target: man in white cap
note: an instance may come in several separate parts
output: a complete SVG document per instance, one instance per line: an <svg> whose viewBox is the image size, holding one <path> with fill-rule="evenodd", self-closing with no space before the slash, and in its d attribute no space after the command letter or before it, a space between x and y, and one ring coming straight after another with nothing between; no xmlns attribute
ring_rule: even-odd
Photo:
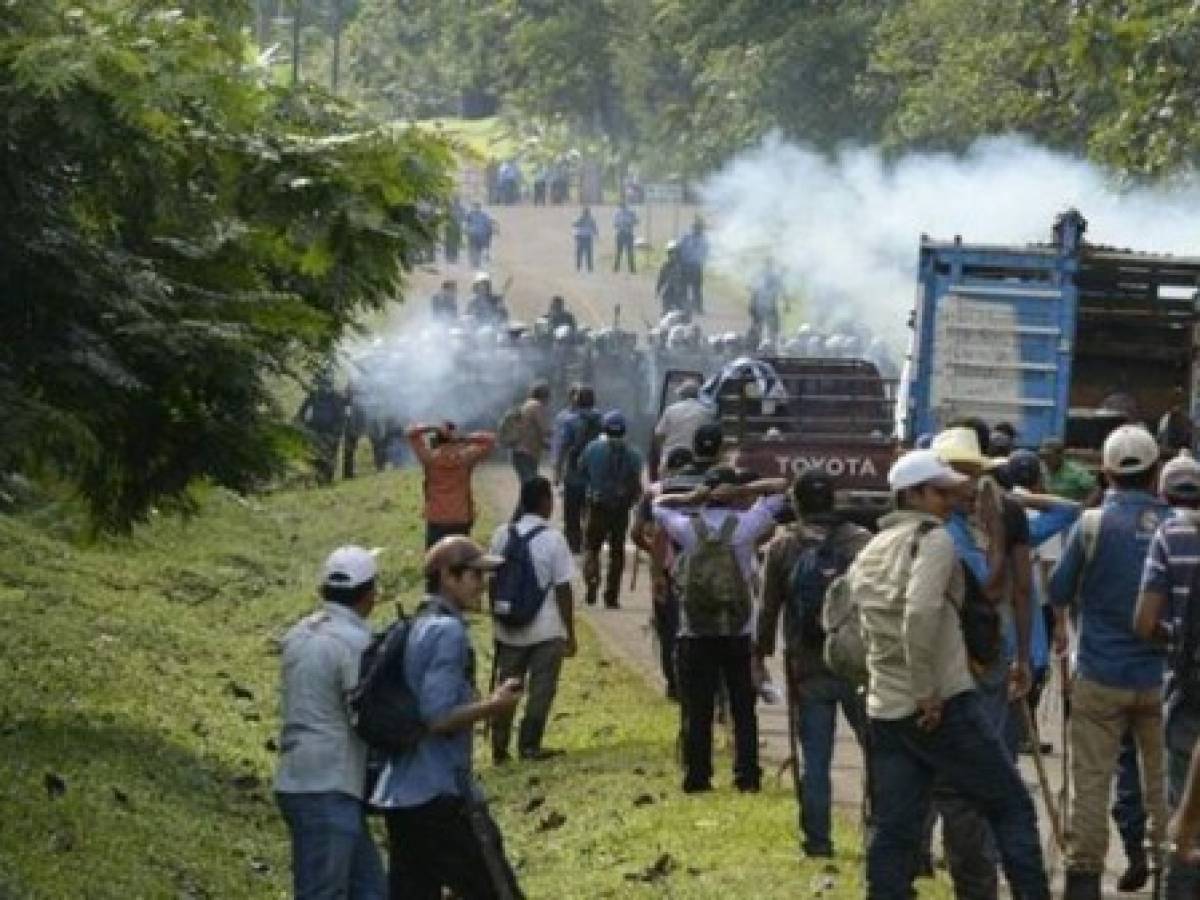
<svg viewBox="0 0 1200 900"><path fill-rule="evenodd" d="M1194 584L1200 560L1200 465L1185 449L1163 467L1159 491L1175 511L1158 529L1150 546L1143 573L1134 629L1143 639L1174 648L1167 658L1168 676L1164 702L1167 808L1174 817L1181 814L1192 752L1200 737L1200 617L1194 604L1200 603ZM1200 871L1192 843L1185 835L1171 834L1177 845L1166 859L1165 896L1173 900L1200 896Z"/></svg>
<svg viewBox="0 0 1200 900"><path fill-rule="evenodd" d="M916 450L901 456L888 474L898 509L881 520L881 530L859 554L847 577L860 610L869 676L867 703L874 828L869 840L867 869L868 895L881 900L909 898L934 778L943 779L978 808L992 827L1009 882L1021 897L1040 900L1049 896L1032 801L995 728L985 720L969 665L959 616L964 599L964 578L953 541L944 526L967 479L952 469L932 450Z"/></svg>
<svg viewBox="0 0 1200 900"><path fill-rule="evenodd" d="M1142 764L1142 786L1151 843L1151 868L1165 835L1162 765L1162 687L1164 663L1162 650L1134 632L1134 612L1150 542L1170 508L1153 494L1159 454L1157 442L1143 427L1128 425L1113 430L1102 447L1102 468L1109 485L1100 510L1087 510L1068 537L1066 548L1050 579L1050 596L1058 611L1059 629L1063 631L1069 606L1078 636L1069 733L1073 788L1071 797L1065 897L1069 900L1099 900L1109 835L1106 808L1110 799L1122 734L1132 729Z"/></svg>
<svg viewBox="0 0 1200 900"><path fill-rule="evenodd" d="M352 898L356 900L381 900L388 895L380 856L367 828L362 800L366 774L367 747L351 728L346 697L359 681L360 657L372 637L368 618L375 604L377 570L374 555L359 546L343 546L334 551L325 562L321 577L322 607L293 626L282 640L282 726L279 763L275 783L276 798L291 834L294 893L297 898Z"/></svg>

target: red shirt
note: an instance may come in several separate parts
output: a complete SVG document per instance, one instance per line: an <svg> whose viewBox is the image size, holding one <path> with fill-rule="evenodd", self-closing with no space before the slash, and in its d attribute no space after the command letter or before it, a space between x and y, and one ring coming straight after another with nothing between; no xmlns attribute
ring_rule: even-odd
<svg viewBox="0 0 1200 900"><path fill-rule="evenodd" d="M431 448L424 430L410 429L407 434L415 454L423 465L425 478L424 487L425 500L424 517L429 524L446 525L468 524L473 522L475 513L471 489L471 476L473 468L492 451L496 438L492 433L481 432Z"/></svg>

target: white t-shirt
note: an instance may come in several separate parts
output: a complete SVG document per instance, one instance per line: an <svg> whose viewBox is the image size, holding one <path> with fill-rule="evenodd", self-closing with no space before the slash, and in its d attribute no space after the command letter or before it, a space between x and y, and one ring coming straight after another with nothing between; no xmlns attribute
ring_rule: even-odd
<svg viewBox="0 0 1200 900"><path fill-rule="evenodd" d="M702 426L714 421L712 409L697 399L690 398L673 403L665 409L655 429L655 435L663 439L663 459L673 448L680 447L692 450L694 434Z"/></svg>
<svg viewBox="0 0 1200 900"><path fill-rule="evenodd" d="M546 596L536 616L528 626L518 629L509 628L498 622L494 623L496 641L501 643L523 647L555 639L566 639L568 635L554 595L556 586L570 583L575 574L575 563L569 547L562 533L539 516L526 513L517 523L518 534L525 535L537 526L545 526L544 530L531 541L529 547L539 584L545 586ZM509 524L496 529L491 542L490 553L502 556L507 543Z"/></svg>

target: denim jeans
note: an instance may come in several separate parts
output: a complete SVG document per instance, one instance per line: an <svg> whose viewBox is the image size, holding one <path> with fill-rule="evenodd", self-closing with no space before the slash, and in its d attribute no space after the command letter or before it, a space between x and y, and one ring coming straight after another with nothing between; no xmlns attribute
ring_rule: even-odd
<svg viewBox="0 0 1200 900"><path fill-rule="evenodd" d="M818 674L800 681L794 690L794 702L799 705L798 734L804 765L800 802L800 828L803 835L803 849L809 855L830 855L833 851L831 832L831 767L839 706L855 733L861 746L866 720L863 699L848 681L829 674Z"/></svg>
<svg viewBox="0 0 1200 900"><path fill-rule="evenodd" d="M1165 731L1167 807L1172 815L1177 811L1185 788L1192 751L1200 735L1200 712L1191 711L1181 706L1168 706ZM1163 896L1169 900L1190 900L1200 895L1200 868L1182 863L1173 855L1167 858Z"/></svg>
<svg viewBox="0 0 1200 900"><path fill-rule="evenodd" d="M915 715L897 720L870 719L869 726L874 816L868 842L868 897L878 900L908 900L932 785L937 776L966 798L984 815L994 834L1009 884L1022 900L1047 900L1050 895L1039 842L1036 816L1032 800L993 723L986 718L976 692L967 691L944 702L940 725L929 732L918 727Z"/></svg>
<svg viewBox="0 0 1200 900"><path fill-rule="evenodd" d="M291 839L294 895L295 900L386 900L387 885L379 852L368 830L362 801L347 794L336 792L321 793L276 793L276 799L288 827Z"/></svg>

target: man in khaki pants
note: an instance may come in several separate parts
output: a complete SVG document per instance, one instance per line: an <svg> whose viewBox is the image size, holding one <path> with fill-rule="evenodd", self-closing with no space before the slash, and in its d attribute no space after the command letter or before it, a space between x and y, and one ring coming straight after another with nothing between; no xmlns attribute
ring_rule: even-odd
<svg viewBox="0 0 1200 900"><path fill-rule="evenodd" d="M1051 578L1050 593L1059 615L1060 640L1064 632L1067 608L1074 603L1073 618L1078 635L1070 717L1070 749L1074 787L1071 800L1065 900L1098 900L1108 842L1108 806L1123 731L1131 729L1138 745L1151 846L1151 865L1156 867L1165 827L1162 766L1163 752L1161 698L1164 662L1161 650L1133 633L1133 620L1142 571L1150 542L1170 508L1152 494L1159 453L1155 439L1140 426L1122 426L1110 434L1102 450L1102 464L1109 486L1100 510L1087 510L1068 538L1066 549Z"/></svg>

